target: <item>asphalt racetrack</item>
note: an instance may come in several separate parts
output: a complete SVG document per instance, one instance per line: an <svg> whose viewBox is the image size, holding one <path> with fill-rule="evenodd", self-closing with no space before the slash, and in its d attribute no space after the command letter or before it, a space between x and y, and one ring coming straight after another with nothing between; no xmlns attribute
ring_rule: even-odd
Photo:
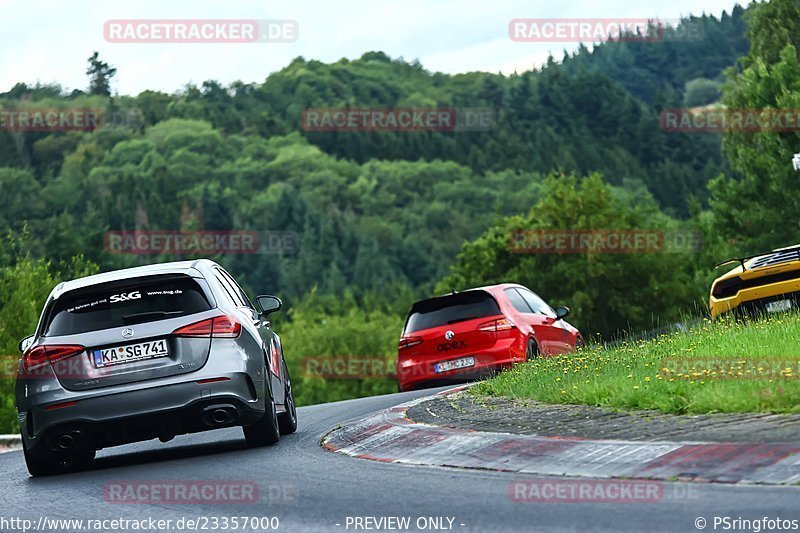
<svg viewBox="0 0 800 533"><path fill-rule="evenodd" d="M348 457L326 451L319 445L323 434L345 422L441 389L395 394L299 408L299 432L285 437L274 447L246 449L240 427L178 437L166 444L152 441L100 451L92 470L34 479L29 477L20 450L0 455L0 529L4 531L22 531L23 519L30 520L29 528L51 531L98 531L87 520L133 519L172 520L166 531L178 531L178 520L183 530L220 531L233 530L232 518L266 517L244 530L240 521L238 531L268 530L275 525L278 531L452 531L475 532L504 531L688 531L725 531L723 522L714 527L714 516L733 526L735 520L800 520L800 487L789 487L666 482L657 501L603 502L565 497L544 502L531 499L516 502L510 489L516 481L531 482L539 488L569 480L525 474L393 464ZM120 503L109 488L147 483L190 484L212 481L257 486L257 498L247 502L172 502ZM81 526L57 528L53 519L85 520ZM197 521L189 529L188 520Z"/></svg>

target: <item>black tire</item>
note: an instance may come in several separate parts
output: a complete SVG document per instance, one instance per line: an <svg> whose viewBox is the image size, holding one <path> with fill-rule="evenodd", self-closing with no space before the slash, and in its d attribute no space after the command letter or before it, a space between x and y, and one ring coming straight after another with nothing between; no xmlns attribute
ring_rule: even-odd
<svg viewBox="0 0 800 533"><path fill-rule="evenodd" d="M56 474L61 471L61 462L56 458L38 458L30 454L23 440L23 450L25 462L30 475L34 477L48 476Z"/></svg>
<svg viewBox="0 0 800 533"><path fill-rule="evenodd" d="M248 426L243 426L243 432L247 445L253 447L257 447L273 445L279 441L280 436L278 420L274 399L271 393L270 387L267 383L265 387L265 395L266 411L263 417L259 421L252 425ZM271 380L270 371L266 368L265 377L267 380Z"/></svg>
<svg viewBox="0 0 800 533"><path fill-rule="evenodd" d="M286 411L278 416L278 420L279 430L281 435L287 435L296 432L297 428L297 417L295 400L288 369L284 360L283 364L284 372L286 377L285 402Z"/></svg>
<svg viewBox="0 0 800 533"><path fill-rule="evenodd" d="M88 450L86 451L80 452L74 455L70 458L72 462L81 468L85 468L89 467L92 463L96 456L96 450Z"/></svg>
<svg viewBox="0 0 800 533"><path fill-rule="evenodd" d="M538 345L534 339L530 338L528 341L526 348L526 361L533 361L539 357Z"/></svg>

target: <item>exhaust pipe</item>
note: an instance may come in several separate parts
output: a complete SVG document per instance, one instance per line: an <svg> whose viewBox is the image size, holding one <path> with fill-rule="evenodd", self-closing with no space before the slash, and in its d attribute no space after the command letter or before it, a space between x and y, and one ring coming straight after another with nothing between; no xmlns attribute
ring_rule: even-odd
<svg viewBox="0 0 800 533"><path fill-rule="evenodd" d="M48 438L47 443L50 451L56 453L66 452L67 451L72 452L82 450L85 446L85 437L82 431L78 429L70 429L62 433L58 433Z"/></svg>
<svg viewBox="0 0 800 533"><path fill-rule="evenodd" d="M235 407L229 404L217 404L204 407L204 411L203 419L206 425L212 426L218 426L230 424L236 421L238 417L238 413Z"/></svg>
<svg viewBox="0 0 800 533"><path fill-rule="evenodd" d="M68 434L63 434L57 438L56 444L60 449L65 450L71 448L74 443L74 440L72 436Z"/></svg>
<svg viewBox="0 0 800 533"><path fill-rule="evenodd" d="M226 423L229 418L227 411L224 409L217 409L212 412L212 419L215 423L222 424Z"/></svg>

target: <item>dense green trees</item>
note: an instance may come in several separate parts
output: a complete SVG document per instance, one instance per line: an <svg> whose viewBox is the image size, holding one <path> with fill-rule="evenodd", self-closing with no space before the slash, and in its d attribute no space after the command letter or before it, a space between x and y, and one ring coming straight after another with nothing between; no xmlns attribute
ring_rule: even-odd
<svg viewBox="0 0 800 533"><path fill-rule="evenodd" d="M413 295L408 286L390 284L356 297L351 291L345 290L336 295L321 295L316 291L311 291L275 323L281 337L298 402L302 405L396 392L397 384L394 377L397 343L403 327L405 314L413 302ZM334 359L349 360L353 365L349 368L331 369ZM330 379L332 375L342 379Z"/></svg>
<svg viewBox="0 0 800 533"><path fill-rule="evenodd" d="M712 184L714 210L720 218L720 230L731 239L736 239L740 248L746 250L760 250L774 246L796 244L800 227L800 199L797 194L799 174L792 169L791 158L794 153L800 152L800 137L797 126L800 103L800 62L797 57L800 46L800 5L792 0L774 0L755 5L748 15L750 51L740 62L739 67L728 72L729 81L722 102L733 109L786 111L788 116L793 116L794 127L786 131L775 131L770 125L763 131L735 131L725 137L724 148L736 175L722 176Z"/></svg>
<svg viewBox="0 0 800 533"><path fill-rule="evenodd" d="M18 236L25 246L0 243L0 341L7 354L32 327L46 292L63 276L194 256L108 254L103 237L108 230L246 230L295 234L298 247L279 254L211 255L228 268L254 293L271 292L283 297L289 311L276 318L302 403L393 391L393 380L333 381L304 375L301 359L318 355L391 357L410 302L439 292L500 281L524 282L552 302L571 305L574 321L589 336L650 327L679 319L681 312L701 304L713 273L707 267L737 249L741 251L795 242L800 204L790 193L795 181L788 158L800 145L797 133L737 133L725 137L725 150L734 173L723 159L720 135L664 132L658 124L662 108L709 103L722 70L747 53L724 89L723 102L730 107L800 107L798 7L789 0L775 0L716 18L705 16L688 20L699 38L682 41L669 32L657 42L613 42L586 49L534 71L508 76L480 73L449 76L376 52L330 64L299 58L260 84L204 82L171 95L147 90L137 96L107 96L113 68L94 56L91 89L67 94L59 87L19 84L0 96L2 109L97 109L108 119L95 131L0 131L0 235ZM703 236L699 253L613 254L511 254L509 232L520 229L626 229L693 230ZM479 108L492 110L494 125L489 131L347 132L308 131L301 127L301 112L314 107L387 108ZM0 410L0 432L10 430L13 416ZM744 36L745 17L750 23L751 51ZM8 382L0 397L8 405ZM714 178L710 204L707 183Z"/></svg>
<svg viewBox="0 0 800 533"><path fill-rule="evenodd" d="M536 174L510 171L490 172L482 176L454 162L397 162L375 161L360 165L325 154L296 134L265 139L259 136L225 135L202 120L168 119L146 129L143 135L103 129L84 135L65 159L59 176L38 180L29 169L0 168L0 188L8 198L0 222L2 231L18 231L27 219L35 252L60 260L82 252L105 268L128 266L143 260L168 260L169 256L140 258L105 253L102 236L108 230L243 230L296 232L300 250L290 255L226 257L254 285L281 291L290 298L299 297L316 284L325 292L337 292L345 285L365 290L378 288L389 281L400 281L423 290L444 273L463 240L477 236L499 214L509 214L526 209L536 200L539 180Z"/></svg>
<svg viewBox="0 0 800 533"><path fill-rule="evenodd" d="M645 101L655 103L672 100L674 104L681 102L676 97L682 93L687 82L697 78L714 79L735 62L735 59L747 53L749 43L745 37L745 9L737 4L730 13L724 11L720 18L706 15L688 17L675 29L674 21L661 21L668 25L661 36L643 40L631 39L608 43L590 50L584 47L564 61L567 70L583 68L595 69L620 83L633 95Z"/></svg>
<svg viewBox="0 0 800 533"><path fill-rule="evenodd" d="M686 83L686 88L684 98L684 105L687 107L693 107L711 104L719 100L721 96L721 83L714 80L710 80L705 78L697 78Z"/></svg>
<svg viewBox="0 0 800 533"><path fill-rule="evenodd" d="M18 248L25 243L6 240L3 244L13 252L22 253L11 265L0 266L0 432L7 433L17 430L18 424L13 402L13 380L20 356L17 348L19 340L33 333L47 295L62 279L89 275L97 272L97 266L78 256L67 262L54 264L44 259L33 259Z"/></svg>
<svg viewBox="0 0 800 533"><path fill-rule="evenodd" d="M636 194L607 185L600 175L594 174L584 179L554 173L546 179L543 196L528 213L503 219L476 240L465 244L451 272L439 285L440 293L454 288L459 290L484 284L508 282L522 283L547 298L553 306L567 304L574 312L570 320L588 336L601 334L606 337L626 331L637 331L674 322L701 297L703 288L691 283L693 245L675 245L675 236L680 224L662 214L648 193ZM584 250L566 246L550 251L543 247L532 246L530 237L537 229L554 235L574 230L616 233L619 237L648 234L665 239L658 244L625 253L609 253L604 249ZM518 236L522 236L520 248L515 245ZM690 227L684 226L685 235L691 235Z"/></svg>

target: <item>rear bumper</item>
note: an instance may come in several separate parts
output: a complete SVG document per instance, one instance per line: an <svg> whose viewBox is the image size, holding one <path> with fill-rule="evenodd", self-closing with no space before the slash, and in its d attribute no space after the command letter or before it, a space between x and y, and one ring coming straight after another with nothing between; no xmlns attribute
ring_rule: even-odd
<svg viewBox="0 0 800 533"><path fill-rule="evenodd" d="M728 312L733 311L741 315L752 315L767 314L766 306L768 303L787 299L794 301L793 308L797 308L800 303L800 293L797 282L786 282L741 291L736 296L724 299L716 299L712 297L710 301L710 315L714 318Z"/></svg>
<svg viewBox="0 0 800 533"><path fill-rule="evenodd" d="M405 391L434 386L441 384L458 383L487 377L498 371L510 368L514 365L525 360L525 355L516 349L519 342L513 338L499 340L491 349L470 354L406 357L399 357L397 367L398 384L401 390ZM475 366L438 373L433 369L436 363L460 359L465 357L475 357Z"/></svg>
<svg viewBox="0 0 800 533"><path fill-rule="evenodd" d="M24 414L21 421L22 437L29 452L34 455L42 455L108 447L157 438L168 439L176 435L251 423L264 415L264 401L257 399L255 385L246 373L232 373L221 376L228 380L205 383L186 381L121 392L101 394L76 398L74 404L52 409L60 403L36 405ZM68 439L61 438L68 434Z"/></svg>

